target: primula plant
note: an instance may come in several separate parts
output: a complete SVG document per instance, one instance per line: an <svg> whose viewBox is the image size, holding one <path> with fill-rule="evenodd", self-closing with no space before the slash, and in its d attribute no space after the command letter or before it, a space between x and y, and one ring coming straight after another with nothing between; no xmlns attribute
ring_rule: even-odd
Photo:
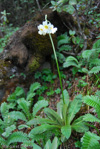
<svg viewBox="0 0 100 149"><path fill-rule="evenodd" d="M56 52L53 41L51 34L54 34L57 30L57 28L52 25L47 19L47 15L45 15L45 22L44 20L42 25L41 23L38 27L39 31L37 32L41 35L45 35L48 34L49 35L53 50L56 62L58 72L60 83L62 93L63 99L64 100L63 90L61 76L59 68L58 60L57 57Z"/></svg>

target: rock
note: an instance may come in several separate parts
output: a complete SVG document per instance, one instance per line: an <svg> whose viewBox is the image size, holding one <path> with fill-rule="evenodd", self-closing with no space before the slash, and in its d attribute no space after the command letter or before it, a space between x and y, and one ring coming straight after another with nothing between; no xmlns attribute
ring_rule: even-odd
<svg viewBox="0 0 100 149"><path fill-rule="evenodd" d="M48 10L43 10L42 14L38 13L35 16L32 21L30 21L24 25L24 26L14 33L4 50L4 59L6 60L10 60L12 64L16 65L24 69L28 72L32 72L37 70L43 63L45 61L46 57L51 55L53 51L52 48L50 40L48 35L44 36L38 34L38 31L37 26L42 23L45 18L45 14L47 14L48 18L48 19L54 26L58 28L57 35L58 35L67 31L68 31L68 26L73 26L74 23L73 18L71 15L65 12L57 13L55 10L54 12L50 9L46 9ZM57 46L56 34L52 36L54 42L56 48Z"/></svg>

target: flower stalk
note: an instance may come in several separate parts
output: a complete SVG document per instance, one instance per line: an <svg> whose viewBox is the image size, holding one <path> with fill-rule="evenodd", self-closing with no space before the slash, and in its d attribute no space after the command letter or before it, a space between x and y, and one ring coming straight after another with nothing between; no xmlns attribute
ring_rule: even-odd
<svg viewBox="0 0 100 149"><path fill-rule="evenodd" d="M51 42L54 54L57 67L57 71L58 71L59 78L61 89L63 101L64 103L64 99L63 88L62 84L61 75L60 73L58 61L55 49L53 41L51 34L49 34L49 35Z"/></svg>
<svg viewBox="0 0 100 149"><path fill-rule="evenodd" d="M57 57L56 52L53 41L51 34L54 34L57 30L57 28L52 25L47 19L47 14L45 17L45 22L44 20L42 25L41 23L38 27L38 31L39 29L38 33L41 35L45 35L48 34L51 42L54 54L57 67L57 69L59 77L60 85L62 94L63 102L64 104L64 98L63 89L61 75L59 68L58 60Z"/></svg>

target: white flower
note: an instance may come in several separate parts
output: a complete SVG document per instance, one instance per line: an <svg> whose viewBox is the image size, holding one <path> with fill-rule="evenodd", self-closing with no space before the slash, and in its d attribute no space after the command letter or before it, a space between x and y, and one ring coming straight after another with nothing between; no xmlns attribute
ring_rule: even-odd
<svg viewBox="0 0 100 149"><path fill-rule="evenodd" d="M48 33L49 27L49 25L47 21L48 20L44 21L43 22L44 30L47 34Z"/></svg>
<svg viewBox="0 0 100 149"><path fill-rule="evenodd" d="M57 30L58 29L51 24L49 24L49 33L54 34Z"/></svg>
<svg viewBox="0 0 100 149"><path fill-rule="evenodd" d="M46 32L44 32L44 27L41 23L38 27L38 31L39 29L38 33L41 35L46 35Z"/></svg>
<svg viewBox="0 0 100 149"><path fill-rule="evenodd" d="M39 32L38 30L38 32L40 35L53 34L57 31L57 28L52 25L51 23L46 20L45 22L44 20L42 25L41 23L38 27Z"/></svg>

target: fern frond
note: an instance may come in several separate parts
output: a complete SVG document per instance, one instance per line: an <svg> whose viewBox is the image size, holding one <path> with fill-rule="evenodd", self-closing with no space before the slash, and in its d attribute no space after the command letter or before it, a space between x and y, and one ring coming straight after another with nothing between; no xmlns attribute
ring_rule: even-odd
<svg viewBox="0 0 100 149"><path fill-rule="evenodd" d="M4 102L2 103L0 108L1 112L3 118L8 114L9 110L8 106L6 102Z"/></svg>
<svg viewBox="0 0 100 149"><path fill-rule="evenodd" d="M88 59L91 55L93 51L91 50L86 50L82 52L82 56L84 59Z"/></svg>
<svg viewBox="0 0 100 149"><path fill-rule="evenodd" d="M98 49L99 48L100 50L100 39L96 41L93 45L93 49Z"/></svg>
<svg viewBox="0 0 100 149"><path fill-rule="evenodd" d="M34 105L33 110L33 117L35 117L38 111L43 108L47 106L48 106L48 101L44 100L41 100L39 101Z"/></svg>
<svg viewBox="0 0 100 149"><path fill-rule="evenodd" d="M65 33L63 34L59 36L58 36L57 40L58 38L58 47L62 45L62 44L66 44L70 42L70 38L68 37L67 33Z"/></svg>
<svg viewBox="0 0 100 149"><path fill-rule="evenodd" d="M30 105L28 101L27 101L23 98L22 98L17 101L19 105L19 106L22 110L28 119L32 118L31 117L31 116L29 108Z"/></svg>
<svg viewBox="0 0 100 149"><path fill-rule="evenodd" d="M100 99L96 96L90 95L92 96L86 95L88 96L83 97L83 102L87 104L92 107L94 107L97 113L99 119L100 117Z"/></svg>
<svg viewBox="0 0 100 149"><path fill-rule="evenodd" d="M22 124L18 126L19 131L20 130L26 128L30 128L30 127L24 124Z"/></svg>
<svg viewBox="0 0 100 149"><path fill-rule="evenodd" d="M74 57L72 56L68 56L65 61L63 65L64 68L71 66L74 66L79 68L79 64L78 60Z"/></svg>
<svg viewBox="0 0 100 149"><path fill-rule="evenodd" d="M59 48L59 52L64 51L71 51L72 49L73 48L69 45L63 45Z"/></svg>
<svg viewBox="0 0 100 149"><path fill-rule="evenodd" d="M29 101L27 100L32 100L32 98L37 94L35 93L28 93L27 96L26 100Z"/></svg>
<svg viewBox="0 0 100 149"><path fill-rule="evenodd" d="M97 90L95 94L97 96L100 98L100 90Z"/></svg>
<svg viewBox="0 0 100 149"><path fill-rule="evenodd" d="M9 117L10 117L15 120L21 119L19 120L27 121L26 117L25 116L22 112L18 111L11 111L13 112L9 112Z"/></svg>
<svg viewBox="0 0 100 149"><path fill-rule="evenodd" d="M58 114L58 113L51 109L47 108L45 108L44 111L48 118L56 122L57 125L63 125L65 123L63 121Z"/></svg>
<svg viewBox="0 0 100 149"><path fill-rule="evenodd" d="M7 141L7 145L11 145L9 144L13 143L17 142L15 143L22 142L20 143L27 141L28 139L28 137L26 133L20 132L15 132L13 133L9 136L9 137Z"/></svg>
<svg viewBox="0 0 100 149"><path fill-rule="evenodd" d="M90 149L95 147L95 149L100 149L100 146L98 140L100 140L100 137L95 134L90 132L86 132L83 137L82 140L82 149Z"/></svg>
<svg viewBox="0 0 100 149"><path fill-rule="evenodd" d="M6 145L6 143L5 139L0 136L0 147L2 145Z"/></svg>
<svg viewBox="0 0 100 149"><path fill-rule="evenodd" d="M8 96L7 101L12 103L16 101L17 99L15 92L13 93L12 94Z"/></svg>
<svg viewBox="0 0 100 149"><path fill-rule="evenodd" d="M16 129L16 126L14 125L12 125L6 128L4 133L2 133L2 137L3 136L6 138L10 135L12 131Z"/></svg>
<svg viewBox="0 0 100 149"><path fill-rule="evenodd" d="M89 72L90 74L93 73L95 74L99 72L100 70L100 66L95 66L97 67L93 67Z"/></svg>
<svg viewBox="0 0 100 149"><path fill-rule="evenodd" d="M100 119L99 119L93 115L91 114L86 114L83 116L83 120L89 122L99 122L100 124Z"/></svg>
<svg viewBox="0 0 100 149"><path fill-rule="evenodd" d="M27 147L32 147L34 143L34 141L32 139L31 141L30 140L23 142L21 145L21 149L27 149Z"/></svg>
<svg viewBox="0 0 100 149"><path fill-rule="evenodd" d="M31 84L29 91L30 92L32 93L39 88L41 87L39 86L41 86L39 82L34 82L36 83Z"/></svg>
<svg viewBox="0 0 100 149"><path fill-rule="evenodd" d="M15 96L21 97L21 96L25 97L25 93L23 88L19 87L16 87L16 89L14 93L17 95Z"/></svg>
<svg viewBox="0 0 100 149"><path fill-rule="evenodd" d="M32 148L33 146L33 149L43 149L41 147L34 143L35 142L31 140L30 142L30 140L28 141L23 142L23 144L21 144L21 149L27 149L29 147L30 148L31 147Z"/></svg>
<svg viewBox="0 0 100 149"><path fill-rule="evenodd" d="M100 66L100 59L99 58L95 58L91 60L90 61L91 66Z"/></svg>

